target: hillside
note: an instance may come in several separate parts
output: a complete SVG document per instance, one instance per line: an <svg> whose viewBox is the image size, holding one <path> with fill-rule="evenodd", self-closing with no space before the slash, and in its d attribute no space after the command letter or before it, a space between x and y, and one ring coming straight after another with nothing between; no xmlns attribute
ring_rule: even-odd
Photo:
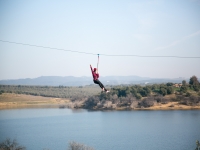
<svg viewBox="0 0 200 150"><path fill-rule="evenodd" d="M60 86L58 85L67 86L83 86L93 84L93 80L92 77L84 77L86 76L80 77L68 76L64 77L58 76L41 76L41 77L30 79L32 78L20 79L4 80L0 80L0 85L29 85L48 86ZM100 79L103 84L104 82L104 85L111 85L130 84L151 84L158 83L156 84L163 83L171 82L176 83L181 83L183 79L183 78L166 79L162 78L151 78L147 77L131 76L107 76L105 77L101 76ZM187 79L186 79L187 81L189 80Z"/></svg>

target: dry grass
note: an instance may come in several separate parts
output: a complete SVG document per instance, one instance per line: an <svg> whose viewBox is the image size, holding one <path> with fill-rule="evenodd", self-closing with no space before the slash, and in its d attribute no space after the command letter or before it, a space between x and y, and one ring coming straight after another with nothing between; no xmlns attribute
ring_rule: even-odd
<svg viewBox="0 0 200 150"><path fill-rule="evenodd" d="M37 96L28 95L20 94L18 94L4 93L0 95L0 109L17 108L22 108L39 107L58 107L62 105L67 105L70 101L69 99L59 98L53 98Z"/></svg>

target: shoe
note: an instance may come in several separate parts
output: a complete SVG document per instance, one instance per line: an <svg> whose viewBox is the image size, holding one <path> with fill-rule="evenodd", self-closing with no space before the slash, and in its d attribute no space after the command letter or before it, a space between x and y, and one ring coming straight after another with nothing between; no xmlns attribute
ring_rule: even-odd
<svg viewBox="0 0 200 150"><path fill-rule="evenodd" d="M107 90L106 93L111 92Z"/></svg>

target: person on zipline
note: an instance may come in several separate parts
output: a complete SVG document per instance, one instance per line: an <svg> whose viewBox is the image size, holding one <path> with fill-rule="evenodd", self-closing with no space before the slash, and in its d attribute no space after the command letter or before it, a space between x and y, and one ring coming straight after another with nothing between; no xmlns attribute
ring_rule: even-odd
<svg viewBox="0 0 200 150"><path fill-rule="evenodd" d="M93 80L95 84L99 84L100 88L101 86L102 91L105 91L106 93L109 92L104 86L98 79L99 78L99 74L97 68L92 69L92 66L90 65L91 70L93 78Z"/></svg>

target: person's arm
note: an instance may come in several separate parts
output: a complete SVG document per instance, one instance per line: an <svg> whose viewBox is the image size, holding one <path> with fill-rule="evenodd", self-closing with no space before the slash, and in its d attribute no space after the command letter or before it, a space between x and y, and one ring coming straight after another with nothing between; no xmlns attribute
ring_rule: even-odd
<svg viewBox="0 0 200 150"><path fill-rule="evenodd" d="M91 71L93 78L95 78L95 74L91 65L90 64Z"/></svg>
<svg viewBox="0 0 200 150"><path fill-rule="evenodd" d="M93 70L91 64L90 65L91 70L93 73Z"/></svg>

